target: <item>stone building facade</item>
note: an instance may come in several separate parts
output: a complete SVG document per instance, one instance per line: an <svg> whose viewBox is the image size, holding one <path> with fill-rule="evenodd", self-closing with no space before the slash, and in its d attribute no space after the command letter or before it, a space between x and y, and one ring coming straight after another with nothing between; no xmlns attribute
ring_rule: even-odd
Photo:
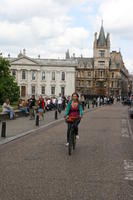
<svg viewBox="0 0 133 200"><path fill-rule="evenodd" d="M105 38L105 35L103 26L102 24L99 36L95 32L95 36L93 48L93 58L83 58L82 56L79 58L74 58L72 59L77 59L78 63L78 65L76 69L76 91L79 93L89 96L123 96L128 95L129 89L129 75L128 71L125 66L123 60L121 53L119 52L114 51L110 52L110 36L109 32Z"/></svg>
<svg viewBox="0 0 133 200"><path fill-rule="evenodd" d="M20 88L20 96L23 98L28 98L32 95L35 95L37 98L39 95L48 96L58 96L59 94L60 93L67 96L72 94L75 90L75 69L77 65L77 62L73 60L67 61L69 60L49 59L44 59L38 58L34 59L26 56L25 51L24 49L24 52L19 54L17 58L13 58L7 57L10 62L12 75L15 76L17 82Z"/></svg>

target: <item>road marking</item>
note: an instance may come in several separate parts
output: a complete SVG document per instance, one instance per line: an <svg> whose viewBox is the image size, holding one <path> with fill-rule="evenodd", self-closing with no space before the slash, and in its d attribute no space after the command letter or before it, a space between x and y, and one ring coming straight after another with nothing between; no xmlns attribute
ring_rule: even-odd
<svg viewBox="0 0 133 200"><path fill-rule="evenodd" d="M129 132L128 127L128 123L127 119L122 119L121 126L121 133L122 137L130 138L129 137Z"/></svg>
<svg viewBox="0 0 133 200"><path fill-rule="evenodd" d="M132 140L133 140L133 133L129 119L128 117L127 124L128 122L129 133Z"/></svg>
<svg viewBox="0 0 133 200"><path fill-rule="evenodd" d="M129 180L133 181L133 160L127 160L129 161L125 160L124 159L124 164L125 174L125 178L123 179L128 180Z"/></svg>

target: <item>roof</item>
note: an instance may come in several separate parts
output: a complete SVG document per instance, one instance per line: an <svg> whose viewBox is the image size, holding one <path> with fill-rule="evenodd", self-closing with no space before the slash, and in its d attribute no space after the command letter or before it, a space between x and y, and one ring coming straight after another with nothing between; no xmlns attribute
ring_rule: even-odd
<svg viewBox="0 0 133 200"><path fill-rule="evenodd" d="M97 41L97 45L100 46L106 46L107 42L106 44L106 40L104 30L103 25L102 25L100 30L99 37Z"/></svg>
<svg viewBox="0 0 133 200"><path fill-rule="evenodd" d="M88 64L90 65L88 66L92 66L93 64L93 58L89 58L79 57L75 57L76 61L77 59L78 64L82 61L85 66Z"/></svg>

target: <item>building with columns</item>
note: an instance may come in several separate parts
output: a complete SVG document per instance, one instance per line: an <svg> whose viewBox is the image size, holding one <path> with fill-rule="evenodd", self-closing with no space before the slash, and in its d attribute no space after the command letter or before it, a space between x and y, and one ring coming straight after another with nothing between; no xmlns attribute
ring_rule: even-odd
<svg viewBox="0 0 133 200"><path fill-rule="evenodd" d="M32 94L36 96L37 98L39 95L48 96L58 96L59 94L60 93L67 96L72 94L75 90L75 67L77 66L77 62L73 60L67 61L69 60L51 59L42 59L39 57L35 59L31 58L27 56L25 50L23 50L23 53L20 52L17 58L13 58L7 57L10 62L12 75L15 76L17 82L20 88L20 96L23 98L29 98Z"/></svg>

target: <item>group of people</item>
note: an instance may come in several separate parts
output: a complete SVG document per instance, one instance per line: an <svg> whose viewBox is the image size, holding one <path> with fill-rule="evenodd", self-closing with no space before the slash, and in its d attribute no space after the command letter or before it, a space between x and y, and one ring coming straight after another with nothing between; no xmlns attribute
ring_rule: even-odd
<svg viewBox="0 0 133 200"><path fill-rule="evenodd" d="M100 96L96 98L93 98L92 103L93 108L95 106L93 105L98 106L99 106L107 104L113 104L114 102L114 97L112 96L108 97L104 96L106 97L100 97Z"/></svg>
<svg viewBox="0 0 133 200"><path fill-rule="evenodd" d="M36 112L39 113L39 120L44 119L44 115L45 111L49 111L57 109L60 114L62 110L65 110L66 106L70 100L70 96L66 97L59 94L59 96L57 97L47 97L43 98L41 94L38 100L35 99L35 95L32 95L31 98L23 100L21 99L18 100L18 110L24 112L25 116L30 116L30 120L35 118L35 114ZM11 120L15 118L15 112L13 108L10 104L10 102L9 98L7 98L2 107L3 113L8 113Z"/></svg>

